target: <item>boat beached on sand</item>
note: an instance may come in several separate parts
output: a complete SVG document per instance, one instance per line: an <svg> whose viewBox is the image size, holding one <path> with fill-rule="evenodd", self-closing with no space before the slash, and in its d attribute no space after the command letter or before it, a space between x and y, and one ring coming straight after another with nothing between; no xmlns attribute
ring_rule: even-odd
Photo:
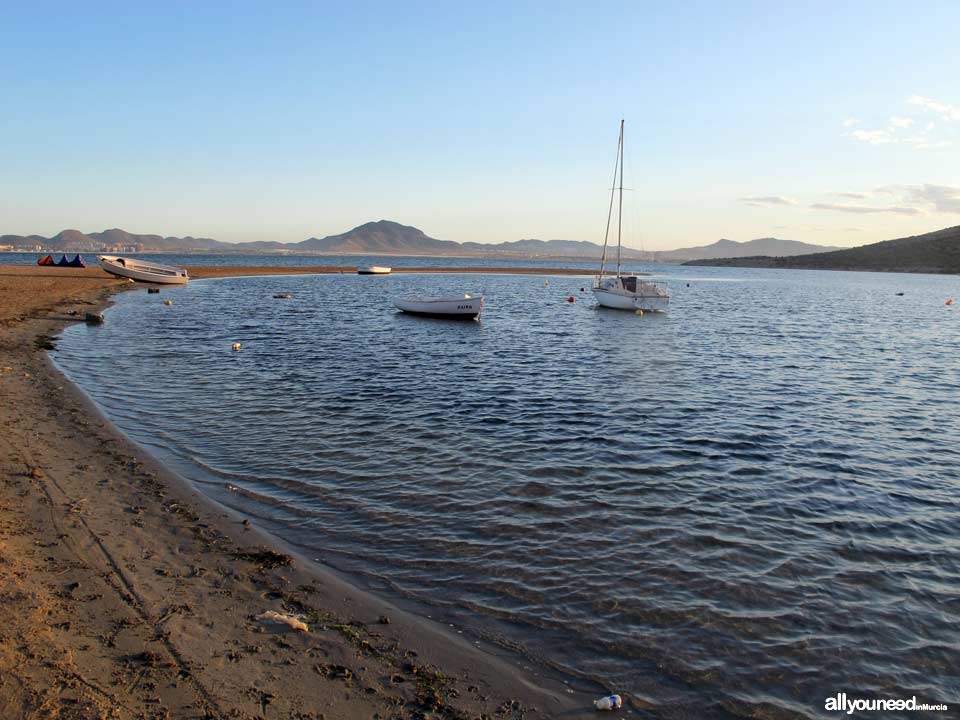
<svg viewBox="0 0 960 720"><path fill-rule="evenodd" d="M467 294L447 296L409 296L395 299L394 303L396 307L406 313L427 317L462 320L478 320L482 312L484 297Z"/></svg>
<svg viewBox="0 0 960 720"><path fill-rule="evenodd" d="M137 259L105 255L98 258L102 269L114 275L144 282L164 284L186 284L190 277L185 269Z"/></svg>
<svg viewBox="0 0 960 720"><path fill-rule="evenodd" d="M378 266L357 267L357 273L361 275L371 275L390 274L392 270L392 267Z"/></svg>
<svg viewBox="0 0 960 720"><path fill-rule="evenodd" d="M623 180L624 122L621 120L617 159L614 171L614 180L610 202L599 275L595 278L592 290L598 303L604 307L629 310L652 311L666 311L669 304L669 293L665 283L650 281L634 275L623 275L621 271L621 241ZM619 190L617 237L617 269L615 275L605 275L606 256L614 197ZM617 176L619 170L619 186L617 186Z"/></svg>

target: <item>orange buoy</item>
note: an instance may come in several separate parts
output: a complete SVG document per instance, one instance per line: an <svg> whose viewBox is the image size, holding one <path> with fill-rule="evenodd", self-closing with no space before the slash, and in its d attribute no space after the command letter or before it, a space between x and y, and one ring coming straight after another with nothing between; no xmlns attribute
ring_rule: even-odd
<svg viewBox="0 0 960 720"><path fill-rule="evenodd" d="M948 306L952 305L953 304L953 300L952 299L948 299L945 304Z"/></svg>

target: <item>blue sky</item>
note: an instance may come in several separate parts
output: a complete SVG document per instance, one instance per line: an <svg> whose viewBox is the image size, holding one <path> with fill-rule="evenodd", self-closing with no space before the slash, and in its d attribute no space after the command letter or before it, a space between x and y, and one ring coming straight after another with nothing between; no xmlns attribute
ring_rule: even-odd
<svg viewBox="0 0 960 720"><path fill-rule="evenodd" d="M620 117L627 119L627 243L652 250L769 236L848 246L960 224L960 2L894 2L800 3L512 3L6 3L0 8L0 233L50 235L68 227L215 237L222 240L297 240L337 233L371 219L394 219L446 240L496 242L527 237L601 240Z"/></svg>

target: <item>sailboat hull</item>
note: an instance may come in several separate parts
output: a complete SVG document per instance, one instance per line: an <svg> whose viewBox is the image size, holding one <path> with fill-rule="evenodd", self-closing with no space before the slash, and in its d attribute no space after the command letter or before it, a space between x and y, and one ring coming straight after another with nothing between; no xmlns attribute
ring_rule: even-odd
<svg viewBox="0 0 960 720"><path fill-rule="evenodd" d="M601 306L614 309L631 310L635 309L633 303L633 297L602 290L595 288L593 291L597 301Z"/></svg>
<svg viewBox="0 0 960 720"><path fill-rule="evenodd" d="M665 283L644 280L636 276L618 276L614 277L597 278L592 289L599 304L604 307L626 310L641 310L645 312L662 312L667 310L669 306L669 294Z"/></svg>

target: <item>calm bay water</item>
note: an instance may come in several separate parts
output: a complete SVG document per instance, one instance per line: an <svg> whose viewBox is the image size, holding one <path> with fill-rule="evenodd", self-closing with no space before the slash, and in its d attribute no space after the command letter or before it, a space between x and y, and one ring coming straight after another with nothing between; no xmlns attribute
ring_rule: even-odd
<svg viewBox="0 0 960 720"><path fill-rule="evenodd" d="M102 327L72 326L65 331L54 358L120 426L218 499L256 518L259 524L388 595L414 599L450 621L649 703L652 717L828 717L823 700L834 693L957 702L960 655L960 354L960 311L943 304L960 293L957 277L669 267L674 296L669 314L643 316L594 308L587 278L483 275L291 276L200 281L153 296L141 290L120 295ZM413 290L486 292L483 323L456 323L407 317L394 311L389 298Z"/></svg>

